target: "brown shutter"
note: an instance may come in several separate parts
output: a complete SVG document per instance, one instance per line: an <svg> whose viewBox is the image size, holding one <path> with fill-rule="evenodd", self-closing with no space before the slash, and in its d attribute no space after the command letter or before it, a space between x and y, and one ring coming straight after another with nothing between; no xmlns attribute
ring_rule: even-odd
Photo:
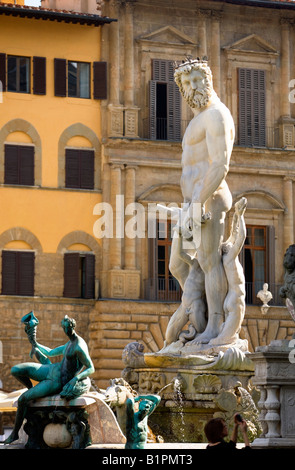
<svg viewBox="0 0 295 470"><path fill-rule="evenodd" d="M168 81L169 71L169 62L168 60L154 59L152 61L152 80L154 80L162 82L166 82Z"/></svg>
<svg viewBox="0 0 295 470"><path fill-rule="evenodd" d="M2 83L2 91L6 91L6 54L2 53L0 53L0 80Z"/></svg>
<svg viewBox="0 0 295 470"><path fill-rule="evenodd" d="M266 94L265 87L265 70L245 69L239 69L239 144L248 146L252 145L265 147L266 143L266 134L265 99Z"/></svg>
<svg viewBox="0 0 295 470"><path fill-rule="evenodd" d="M79 156L79 150L73 149L66 149L66 154L65 159L66 157L65 168L65 184L66 188L79 188L80 186L80 179Z"/></svg>
<svg viewBox="0 0 295 470"><path fill-rule="evenodd" d="M59 59L55 58L54 61L54 76L55 84L54 82L55 92L55 96L65 97L66 95L66 60L64 59Z"/></svg>
<svg viewBox="0 0 295 470"><path fill-rule="evenodd" d="M17 278L18 282L18 287L17 291L18 295L22 295L33 296L34 294L34 276L35 254L32 252L17 252L18 266Z"/></svg>
<svg viewBox="0 0 295 470"><path fill-rule="evenodd" d="M4 179L4 183L7 184L17 184L19 183L18 168L18 146L16 145L5 145L5 158Z"/></svg>
<svg viewBox="0 0 295 470"><path fill-rule="evenodd" d="M80 265L80 257L79 253L65 253L64 256L64 297L76 298L79 297L81 293L80 290L79 269Z"/></svg>
<svg viewBox="0 0 295 470"><path fill-rule="evenodd" d="M84 297L90 299L94 298L95 288L95 256L92 254L86 254L85 257L85 288Z"/></svg>
<svg viewBox="0 0 295 470"><path fill-rule="evenodd" d="M34 296L34 266L35 254L31 252L2 251L2 294L11 295L23 295Z"/></svg>
<svg viewBox="0 0 295 470"><path fill-rule="evenodd" d="M16 284L16 276L17 262L16 258L18 253L11 251L2 251L2 294L7 295L16 295L17 291Z"/></svg>
<svg viewBox="0 0 295 470"><path fill-rule="evenodd" d="M41 95L45 95L46 93L46 58L44 57L33 57L33 93L36 94Z"/></svg>
<svg viewBox="0 0 295 470"><path fill-rule="evenodd" d="M97 99L102 100L107 99L107 63L105 62L94 62L93 65L93 82L94 86L93 91L93 95L94 99Z"/></svg>
<svg viewBox="0 0 295 470"><path fill-rule="evenodd" d="M94 151L90 150L82 150L79 152L80 166L80 188L85 189L94 189Z"/></svg>
<svg viewBox="0 0 295 470"><path fill-rule="evenodd" d="M168 140L172 140L177 141L181 140L181 96L178 87L175 83L169 81L168 84Z"/></svg>
<svg viewBox="0 0 295 470"><path fill-rule="evenodd" d="M34 186L34 147L30 146L19 146L19 185L29 185Z"/></svg>
<svg viewBox="0 0 295 470"><path fill-rule="evenodd" d="M157 119L156 112L157 106L156 102L157 82L153 80L152 79L149 83L149 138L152 140L156 140L157 136Z"/></svg>

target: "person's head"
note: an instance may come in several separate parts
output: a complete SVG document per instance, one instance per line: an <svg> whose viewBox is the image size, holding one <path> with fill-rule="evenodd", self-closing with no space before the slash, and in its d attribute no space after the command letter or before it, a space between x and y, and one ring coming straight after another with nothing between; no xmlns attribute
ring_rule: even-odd
<svg viewBox="0 0 295 470"><path fill-rule="evenodd" d="M174 75L175 81L178 86L181 93L191 108L201 108L207 105L213 93L212 73L206 61L196 59L198 60L189 60L176 67Z"/></svg>
<svg viewBox="0 0 295 470"><path fill-rule="evenodd" d="M213 443L212 444L220 442L222 439L228 435L228 429L225 421L221 418L213 418L208 421L205 426L204 431L207 439L209 443Z"/></svg>
<svg viewBox="0 0 295 470"><path fill-rule="evenodd" d="M71 334L75 328L76 325L76 321L72 318L71 318L66 315L65 316L61 322L61 326L62 326L64 330L67 335Z"/></svg>

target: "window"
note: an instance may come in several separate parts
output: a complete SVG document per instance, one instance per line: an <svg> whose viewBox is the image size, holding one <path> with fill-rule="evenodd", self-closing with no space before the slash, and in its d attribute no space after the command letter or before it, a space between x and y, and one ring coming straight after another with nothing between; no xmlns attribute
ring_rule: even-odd
<svg viewBox="0 0 295 470"><path fill-rule="evenodd" d="M90 79L91 71L91 64L87 63L72 61L68 61L65 59L54 58L55 96L63 97L70 96L68 97L91 98L91 83ZM102 100L107 98L107 66L106 62L95 62L92 64L93 84L93 98L96 99Z"/></svg>
<svg viewBox="0 0 295 470"><path fill-rule="evenodd" d="M265 147L266 143L266 123L265 98L266 94L265 87L265 70L245 69L239 69L239 143L240 145L251 146L258 146Z"/></svg>
<svg viewBox="0 0 295 470"><path fill-rule="evenodd" d="M30 93L31 91L30 79L31 71L31 58L27 57L24 57L8 55L8 56L4 53L0 53L0 80L2 83L2 87L3 91L23 93ZM33 94L44 95L46 94L46 58L42 57L33 57Z"/></svg>
<svg viewBox="0 0 295 470"><path fill-rule="evenodd" d="M77 298L94 298L95 288L95 256L92 254L82 254L74 252L70 253L65 253L64 258L64 297Z"/></svg>
<svg viewBox="0 0 295 470"><path fill-rule="evenodd" d="M13 92L26 93L30 93L30 58L25 57L11 56L7 56L7 91Z"/></svg>
<svg viewBox="0 0 295 470"><path fill-rule="evenodd" d="M262 289L265 282L269 283L269 288L273 294L275 302L280 299L277 299L278 290L275 284L275 262L274 245L275 239L273 226L261 226L251 225L247 227L247 233L245 243L241 253L241 262L244 269L246 288L246 304L256 304L261 302L257 298L258 291Z"/></svg>
<svg viewBox="0 0 295 470"><path fill-rule="evenodd" d="M87 189L94 189L94 150L74 149L66 149L66 153L65 176L65 184L66 188Z"/></svg>
<svg viewBox="0 0 295 470"><path fill-rule="evenodd" d="M9 251L2 250L2 295L13 295L34 296L34 275L35 255L33 252Z"/></svg>
<svg viewBox="0 0 295 470"><path fill-rule="evenodd" d="M150 262L149 263L150 278L146 286L146 295L149 299L154 300L179 301L181 298L181 289L179 283L172 275L169 270L169 264L172 240L171 233L171 220L163 221L158 220L157 223L157 234L156 239L152 238L148 239L150 244L149 249Z"/></svg>
<svg viewBox="0 0 295 470"><path fill-rule="evenodd" d="M4 184L25 185L34 185L34 146L14 145L6 144L5 147L4 172Z"/></svg>
<svg viewBox="0 0 295 470"><path fill-rule="evenodd" d="M154 140L181 140L181 96L178 88L174 80L174 69L172 60L152 60L152 79L150 82L150 138Z"/></svg>
<svg viewBox="0 0 295 470"><path fill-rule="evenodd" d="M90 64L88 63L76 62L68 61L68 96L71 97L86 98L90 98Z"/></svg>

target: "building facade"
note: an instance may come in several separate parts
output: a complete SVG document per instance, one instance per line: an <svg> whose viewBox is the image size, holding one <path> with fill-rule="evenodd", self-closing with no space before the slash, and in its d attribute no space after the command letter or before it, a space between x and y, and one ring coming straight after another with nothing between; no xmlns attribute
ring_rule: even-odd
<svg viewBox="0 0 295 470"><path fill-rule="evenodd" d="M246 279L247 307L241 335L249 340L250 350L273 339L290 336L294 330L293 323L279 295L279 288L283 281L283 257L286 249L294 240L294 113L291 81L295 75L293 60L295 11L293 2L231 1L188 1L168 3L164 1L109 1L104 2L102 13L120 20L103 31L102 57L109 63L109 96L102 106L104 146L104 173L107 183L103 190L103 199L115 207L116 195L123 195L126 210L132 202L145 208L145 230L148 224L148 209L155 204L180 204L182 200L179 184L181 171L181 140L185 129L192 116L190 110L181 98L173 80L173 64L187 57L207 57L212 71L215 91L231 111L236 125L236 137L227 181L235 201L244 196L249 200L246 212L247 238L241 256ZM157 351L162 345L166 326L172 311L176 310L179 290L169 271L169 253L171 242L170 226L174 221L164 220L158 215L157 237L131 238L102 238L103 253L109 253L103 260L103 270L101 274L101 295L109 300L103 303L90 315L93 339L91 343L100 368L98 375L104 379L103 368L108 359L113 360L115 369L123 346L135 338L145 344L145 351ZM273 296L267 315L262 314L257 293L266 282ZM113 325L111 312L119 316L117 325ZM130 218L130 213L128 209L125 213L125 228ZM119 214L114 212L114 225Z"/></svg>
<svg viewBox="0 0 295 470"><path fill-rule="evenodd" d="M49 324L60 325L60 316L68 310L75 310L76 306L70 307L69 302L84 302L92 304L94 298L98 296L98 283L102 254L100 242L93 235L93 208L102 198L101 151L101 121L100 108L101 100L106 98L106 63L101 60L101 29L112 21L95 14L37 7L0 3L0 31L1 39L0 62L1 97L0 132L0 187L1 211L0 244L2 325L0 335L2 350L1 367L9 370L12 364L24 359L17 340L20 318L27 312L34 309L41 322L40 338L48 342L57 340L56 333ZM54 320L49 312L56 299L64 304L62 308L57 306L53 309L60 312ZM80 329L87 332L88 318L86 314L80 320ZM42 308L48 312L43 318Z"/></svg>
<svg viewBox="0 0 295 470"><path fill-rule="evenodd" d="M285 250L294 241L295 113L292 95L295 72L293 63L295 7L292 2L252 0L242 1L185 0L167 3L163 0L107 0L96 4L92 2L75 4L82 20L90 24L71 24L75 14L69 12L69 23L0 15L0 20L10 33L2 44L0 59L6 66L1 113L0 139L2 164L0 190L3 199L0 232L0 248L2 252L1 334L3 361L0 365L0 377L6 388L18 386L8 376L13 363L28 360L29 345L20 324L21 316L33 309L40 320L38 340L50 346L59 344L65 339L58 324L65 312L77 319L80 332L88 342L96 370L94 377L97 386L106 387L109 379L120 376L123 368L122 352L127 343L138 341L144 344L146 352L161 349L169 318L177 308L181 295L180 288L169 272L172 218L157 213L150 226L150 214L157 204L180 205L181 141L185 129L192 116L190 110L181 98L173 79L173 64L187 57L207 57L212 70L215 91L231 111L236 125L236 139L227 180L234 202L244 195L249 200L246 213L247 237L241 256L246 279L247 307L241 335L248 339L250 351L277 338L291 338L294 331L293 322L277 293L284 277L282 262ZM266 282L273 296L267 315L262 313L257 293ZM31 82L17 78L12 86L31 87L29 91L7 90L14 70L30 74ZM21 273L24 265L35 276L28 292L13 272ZM31 178L32 146L34 150L34 185L16 179L12 160L18 161L18 178ZM62 0L45 0L39 10L57 12ZM41 78L46 55L46 95L33 92L42 89ZM102 20L117 19L102 27L95 27L96 10ZM10 30L15 23L19 26L17 38ZM91 74L90 86L84 86L87 73ZM19 62L20 57L30 58L29 62Z"/></svg>

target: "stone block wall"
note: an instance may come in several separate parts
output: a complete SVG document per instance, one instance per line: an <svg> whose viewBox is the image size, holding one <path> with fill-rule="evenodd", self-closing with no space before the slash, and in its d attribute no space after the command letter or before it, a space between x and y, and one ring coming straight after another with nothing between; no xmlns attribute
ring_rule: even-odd
<svg viewBox="0 0 295 470"><path fill-rule="evenodd" d="M36 360L30 358L29 354L31 350L31 346L24 330L24 326L21 322L21 318L27 313L33 310L39 321L37 329L37 341L46 346L53 348L66 343L67 339L61 326L61 321L66 314L75 319L77 324L76 329L78 334L88 341L89 319L89 313L95 302L91 300L73 299L64 299L1 296L0 299L1 323L0 330L0 338L2 349L2 364L0 356L0 378L2 382L3 389L9 391L22 388L21 384L12 377L10 373L11 367L16 364Z"/></svg>
<svg viewBox="0 0 295 470"><path fill-rule="evenodd" d="M93 376L96 385L101 388L106 388L111 378L120 377L125 366L122 360L122 353L125 346L130 342L137 341L144 345L144 352L156 352L162 348L166 329L169 320L179 304L175 303L120 300L88 300L82 299L13 297L1 296L0 301L1 320L0 335L3 356L0 362L0 379L5 390L10 391L21 388L20 384L10 375L10 368L17 363L31 361L29 355L31 348L21 321L23 315L33 310L39 321L37 332L37 339L40 343L53 348L65 343L67 339L60 325L61 321L65 314L76 319L77 325L76 329L78 334L82 336L88 344L91 356L96 370ZM295 331L295 324L285 307L270 307L266 315L262 315L260 307L248 305L240 336L248 339L250 352L254 352L256 347L266 345L276 339L290 339Z"/></svg>

